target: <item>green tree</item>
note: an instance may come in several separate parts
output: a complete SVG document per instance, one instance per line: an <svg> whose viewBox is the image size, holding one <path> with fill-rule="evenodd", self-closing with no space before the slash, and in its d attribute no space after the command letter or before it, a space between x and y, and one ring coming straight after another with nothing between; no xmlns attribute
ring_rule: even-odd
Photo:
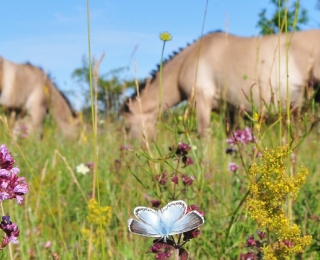
<svg viewBox="0 0 320 260"><path fill-rule="evenodd" d="M303 8L300 8L300 0L297 0L289 7L285 5L289 2L288 1L280 0L271 0L271 3L276 6L276 11L271 18L267 18L266 14L268 10L264 9L259 13L259 20L257 25L260 29L260 35L275 34L285 30L284 29L286 26L288 31L296 30L300 30L300 25L305 24L308 22L307 10Z"/></svg>
<svg viewBox="0 0 320 260"><path fill-rule="evenodd" d="M98 102L98 112L104 116L115 118L119 117L119 112L122 104L124 100L124 96L123 94L128 86L135 86L134 80L127 81L122 79L122 74L127 70L126 66L121 68L115 69L103 74L99 75L98 82L97 98ZM89 104L83 108L83 114L90 116L91 110L90 99L89 76L89 68L87 59L84 57L82 61L82 66L74 70L72 74L72 78L76 79L80 83L84 83L88 86L85 94L85 104Z"/></svg>

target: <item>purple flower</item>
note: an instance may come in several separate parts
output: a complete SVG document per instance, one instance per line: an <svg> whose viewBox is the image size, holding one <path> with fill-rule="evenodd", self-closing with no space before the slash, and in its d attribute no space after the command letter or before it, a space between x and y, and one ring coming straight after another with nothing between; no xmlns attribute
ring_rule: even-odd
<svg viewBox="0 0 320 260"><path fill-rule="evenodd" d="M176 148L175 154L179 156L186 156L190 150L191 148L191 146L185 143L178 143L177 150ZM170 152L171 151L174 150L174 147L169 147Z"/></svg>
<svg viewBox="0 0 320 260"><path fill-rule="evenodd" d="M177 175L174 175L171 179L172 182L176 184L178 184L178 182L179 180Z"/></svg>
<svg viewBox="0 0 320 260"><path fill-rule="evenodd" d="M155 255L155 259L165 260L171 258L172 252L175 249L174 246L171 245L167 243L157 242L159 243L155 243L150 247L149 252L154 253ZM167 242L169 242L168 240Z"/></svg>
<svg viewBox="0 0 320 260"><path fill-rule="evenodd" d="M250 128L247 127L243 130L237 130L234 132L232 137L227 138L227 143L232 144L230 145L235 145L238 143L246 144L255 141L255 138L252 133Z"/></svg>
<svg viewBox="0 0 320 260"><path fill-rule="evenodd" d="M249 247L253 247L257 245L255 238L254 240L254 235L251 235L247 240L247 246Z"/></svg>
<svg viewBox="0 0 320 260"><path fill-rule="evenodd" d="M23 177L22 178L18 178L17 174L11 172L11 175L8 177L0 177L0 202L4 200L11 199L16 199L18 204L21 204L23 200L23 195L27 193L29 190L29 188Z"/></svg>
<svg viewBox="0 0 320 260"><path fill-rule="evenodd" d="M158 208L160 206L161 202L158 200L151 200L151 202L152 206Z"/></svg>
<svg viewBox="0 0 320 260"><path fill-rule="evenodd" d="M188 258L188 252L183 248L180 245L176 244L171 240L167 240L166 243L161 239L157 239L153 241L154 244L150 247L149 252L154 253L154 258L157 259L164 260L168 259L172 259L172 255L174 254L174 250L179 250L179 259L182 260L187 260Z"/></svg>
<svg viewBox="0 0 320 260"><path fill-rule="evenodd" d="M176 152L177 155L183 155L181 156L187 155L191 148L191 146L185 143L178 143L178 146Z"/></svg>
<svg viewBox="0 0 320 260"><path fill-rule="evenodd" d="M186 213L186 214L192 211L196 211L204 217L205 213L200 210L199 206L193 204L193 205L188 206Z"/></svg>
<svg viewBox="0 0 320 260"><path fill-rule="evenodd" d="M164 173L155 176L156 180L160 183L158 184L165 185L168 179L167 175L168 175L167 171L162 172Z"/></svg>
<svg viewBox="0 0 320 260"><path fill-rule="evenodd" d="M238 167L235 163L231 162L228 167L228 170L231 171L236 172L238 169Z"/></svg>
<svg viewBox="0 0 320 260"><path fill-rule="evenodd" d="M0 148L0 202L4 200L11 199L16 199L18 204L21 204L23 200L23 195L27 193L29 189L24 177L17 178L20 171L18 167L12 167L15 162L5 145L1 145Z"/></svg>
<svg viewBox="0 0 320 260"><path fill-rule="evenodd" d="M185 167L189 165L193 165L194 163L191 157L183 156L182 159L183 164L184 162L184 166L182 167Z"/></svg>
<svg viewBox="0 0 320 260"><path fill-rule="evenodd" d="M194 176L190 176L190 179L186 174L182 174L181 177L184 185L186 186L190 186L192 185L194 180L195 180L195 177Z"/></svg>
<svg viewBox="0 0 320 260"><path fill-rule="evenodd" d="M130 146L125 145L121 145L119 149L121 151L125 151L123 150L130 151L131 150Z"/></svg>
<svg viewBox="0 0 320 260"><path fill-rule="evenodd" d="M9 171L11 170L13 165L15 162L11 154L8 150L6 146L2 144L0 147L0 169L4 169Z"/></svg>
<svg viewBox="0 0 320 260"><path fill-rule="evenodd" d="M266 233L262 231L258 231L257 233L261 241L262 240L265 238L266 234Z"/></svg>
<svg viewBox="0 0 320 260"><path fill-rule="evenodd" d="M262 153L258 150L256 153L256 151L257 149L258 148L254 147L253 150L254 155L255 153L257 154L254 156L259 157L263 156L262 155Z"/></svg>
<svg viewBox="0 0 320 260"><path fill-rule="evenodd" d="M4 178L2 177L6 178L10 177L11 174L10 171L9 171L5 169L0 169L0 178Z"/></svg>
<svg viewBox="0 0 320 260"><path fill-rule="evenodd" d="M88 162L84 165L86 166L90 169L94 169L94 162Z"/></svg>
<svg viewBox="0 0 320 260"><path fill-rule="evenodd" d="M14 244L18 244L19 242L17 238L18 237L20 232L17 225L14 223L10 221L10 216L3 216L0 225L0 229L1 229L5 232L6 236L3 240L1 244L1 248L0 249L2 249L5 247L11 242Z"/></svg>
<svg viewBox="0 0 320 260"><path fill-rule="evenodd" d="M28 129L27 125L23 124L21 126L21 137L23 138L27 138L28 136Z"/></svg>
<svg viewBox="0 0 320 260"><path fill-rule="evenodd" d="M294 245L294 243L292 241L286 240L281 241L283 242L283 244L289 248L293 247Z"/></svg>
<svg viewBox="0 0 320 260"><path fill-rule="evenodd" d="M200 235L200 231L197 227L197 229L191 230L184 233L182 234L184 235L183 240L186 241L196 238Z"/></svg>
<svg viewBox="0 0 320 260"><path fill-rule="evenodd" d="M245 254L241 254L240 256L240 260L254 260L258 259L257 256L254 252L249 252Z"/></svg>

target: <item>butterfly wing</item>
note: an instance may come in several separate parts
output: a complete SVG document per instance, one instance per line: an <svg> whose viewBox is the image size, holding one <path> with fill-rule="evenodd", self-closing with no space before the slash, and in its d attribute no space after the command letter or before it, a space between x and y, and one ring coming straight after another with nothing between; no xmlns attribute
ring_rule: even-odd
<svg viewBox="0 0 320 260"><path fill-rule="evenodd" d="M161 219L162 221L168 229L172 229L171 228L175 222L182 218L185 214L187 210L187 205L184 201L180 200L178 201L173 201L167 204L161 211Z"/></svg>
<svg viewBox="0 0 320 260"><path fill-rule="evenodd" d="M138 235L140 235L150 237L161 237L156 229L152 226L137 220L133 219L129 219L128 222L128 227L129 231Z"/></svg>
<svg viewBox="0 0 320 260"><path fill-rule="evenodd" d="M159 228L159 219L158 212L150 208L146 207L136 207L134 210L134 215L140 220L144 223L150 225L156 229L157 231Z"/></svg>
<svg viewBox="0 0 320 260"><path fill-rule="evenodd" d="M199 227L200 226L204 224L204 219L202 215L198 212L196 211L191 211L175 222L171 228L169 235L173 235L183 233Z"/></svg>

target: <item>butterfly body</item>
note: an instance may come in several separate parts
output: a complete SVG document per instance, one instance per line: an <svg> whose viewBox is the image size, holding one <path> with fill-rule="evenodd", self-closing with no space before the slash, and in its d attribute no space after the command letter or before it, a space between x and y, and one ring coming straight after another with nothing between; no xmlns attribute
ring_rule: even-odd
<svg viewBox="0 0 320 260"><path fill-rule="evenodd" d="M140 235L144 236L153 237L159 237L164 239L164 242L170 236L186 232L196 228L200 226L204 223L204 218L200 213L196 211L192 211L186 214L187 210L187 204L183 201L175 201L168 203L165 207L160 210L156 211L150 208L144 207L138 207L134 209L134 214L138 220L132 219L128 219L128 227L130 232Z"/></svg>

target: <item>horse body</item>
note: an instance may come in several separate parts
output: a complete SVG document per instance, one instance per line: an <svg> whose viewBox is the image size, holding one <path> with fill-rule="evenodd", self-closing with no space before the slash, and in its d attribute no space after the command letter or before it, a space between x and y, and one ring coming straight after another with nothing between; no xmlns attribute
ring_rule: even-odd
<svg viewBox="0 0 320 260"><path fill-rule="evenodd" d="M299 105L304 98L305 86L310 79L320 82L320 29L301 32L295 32L290 42L291 33L285 34L246 38L223 33L212 33L203 37L200 46L200 40L184 49L163 65L162 94L162 109L165 110L190 97L195 85L195 96L198 124L198 133L203 134L210 124L210 114L212 110L219 110L221 99L236 107L240 107L247 111L251 111L252 106L245 96L250 97L250 90L254 104L262 109L264 105L273 102L275 106L285 107L288 101ZM157 72L144 89L140 91L141 109L136 97L128 101L123 114L126 121L126 127L137 134L142 133L142 126L148 133L152 132L156 121L159 108L159 72Z"/></svg>
<svg viewBox="0 0 320 260"><path fill-rule="evenodd" d="M68 101L47 76L42 70L30 64L17 64L0 57L0 105L13 110L17 110L21 111L27 115L28 119L26 123L29 131L41 134L43 129L43 122L48 110L52 114L53 118L65 136L72 136L74 133L74 127L77 121L74 113Z"/></svg>

